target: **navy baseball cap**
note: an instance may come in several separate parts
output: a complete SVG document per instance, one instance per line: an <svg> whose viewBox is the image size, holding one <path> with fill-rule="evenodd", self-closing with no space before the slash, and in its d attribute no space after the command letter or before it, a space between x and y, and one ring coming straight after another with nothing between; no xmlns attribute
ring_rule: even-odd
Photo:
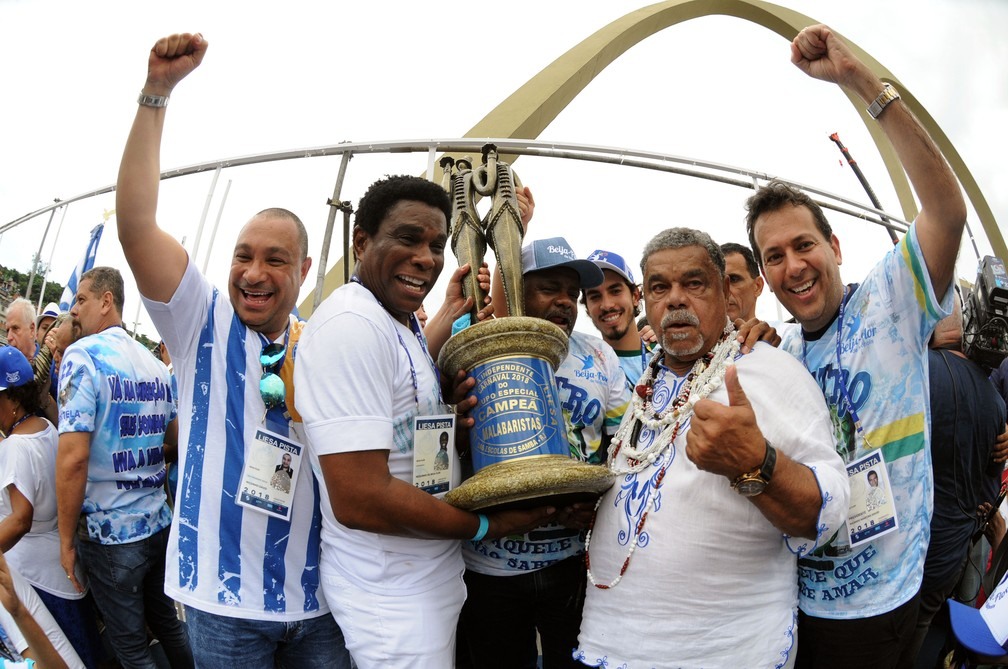
<svg viewBox="0 0 1008 669"><path fill-rule="evenodd" d="M604 279L601 269L594 263L588 260L578 259L567 241L562 236L539 240L535 240L523 247L522 252L522 270L523 274L559 267L568 267L578 272L581 289L591 288L601 284Z"/></svg>
<svg viewBox="0 0 1008 669"><path fill-rule="evenodd" d="M0 391L24 385L34 380L34 374L32 368L24 354L16 348L8 345L0 348Z"/></svg>
<svg viewBox="0 0 1008 669"><path fill-rule="evenodd" d="M630 285L636 285L636 281L630 268L622 256L609 251L599 249L595 251L588 256L588 260L591 261L601 269L607 269L615 272L625 279Z"/></svg>

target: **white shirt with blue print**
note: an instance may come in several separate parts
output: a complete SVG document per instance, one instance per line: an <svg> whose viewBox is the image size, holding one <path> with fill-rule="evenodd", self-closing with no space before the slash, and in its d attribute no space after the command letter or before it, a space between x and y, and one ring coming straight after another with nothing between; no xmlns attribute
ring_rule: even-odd
<svg viewBox="0 0 1008 669"><path fill-rule="evenodd" d="M570 338L568 354L555 373L572 458L596 464L604 464L607 452L601 448L604 435L614 435L629 404L630 392L616 355L610 346L597 337L574 331ZM551 524L518 536L463 543L463 554L467 568L483 574L505 576L542 569L584 552L584 531Z"/></svg>
<svg viewBox="0 0 1008 669"><path fill-rule="evenodd" d="M803 341L801 332L790 332L781 346L803 362L821 389L829 407L838 453L848 463L874 450L882 448L896 507L899 530L853 548L842 533L800 562L801 610L811 616L842 619L861 618L883 614L908 601L919 590L930 533L933 489L930 442L930 418L927 343L935 324L948 313L952 293L951 286L941 302L935 296L913 226L907 235L874 267L861 285L850 295L844 310L840 363L851 401L862 424L867 443L857 433L844 401L837 360L837 320L817 340Z"/></svg>
<svg viewBox="0 0 1008 669"><path fill-rule="evenodd" d="M91 432L87 480L82 511L90 540L105 544L122 544L142 540L169 526L172 517L164 491L165 470L163 445L166 426L175 416L175 404L168 371L151 353L119 327L113 327L81 339L66 349L61 363L59 433Z"/></svg>
<svg viewBox="0 0 1008 669"><path fill-rule="evenodd" d="M669 448L652 465L637 473L621 473L599 504L589 546L590 569L596 582L607 586L618 576L630 550L643 514L648 514L627 569L617 586L604 590L588 585L576 659L587 665L635 669L662 666L689 668L712 667L785 667L793 653L797 600L796 557L815 548L816 540L784 536L748 499L733 491L727 478L698 469L685 453L688 419ZM754 410L760 430L778 452L812 469L822 498L817 524L819 537L829 537L846 519L849 490L842 462L833 449L828 412L810 377L791 356L760 342L751 353L736 359L739 381ZM657 411L662 412L678 394L686 380L662 366L653 391ZM655 431L643 427L636 447L642 448L658 437ZM627 472L627 458L621 449L613 463L614 472ZM709 398L727 405L728 395L723 384Z"/></svg>

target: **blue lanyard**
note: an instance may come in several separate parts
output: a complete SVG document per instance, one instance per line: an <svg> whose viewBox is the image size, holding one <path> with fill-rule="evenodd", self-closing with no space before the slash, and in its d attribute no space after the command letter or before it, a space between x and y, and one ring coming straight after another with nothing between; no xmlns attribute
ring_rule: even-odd
<svg viewBox="0 0 1008 669"><path fill-rule="evenodd" d="M845 285L837 320L836 350L837 381L842 391L843 401L856 429L857 433L869 448L870 444L864 435L864 431L859 417L850 396L841 362L841 343L843 322L845 306L848 299L849 287ZM803 333L802 339L803 349L803 365L807 360L807 344ZM840 409L845 408L841 405Z"/></svg>
<svg viewBox="0 0 1008 669"><path fill-rule="evenodd" d="M264 419L271 428L286 435L289 429L290 413L286 403L286 396L283 404L278 405L267 410ZM284 336L284 355L275 366L277 376L284 365L287 354L291 353L293 360L293 352L289 351L290 317L288 317L288 324ZM264 348L272 343L269 339L260 332L256 331ZM263 370L261 377L265 375L265 370ZM285 396L288 391L285 385ZM282 430L279 427L284 426Z"/></svg>
<svg viewBox="0 0 1008 669"><path fill-rule="evenodd" d="M288 324L284 336L284 356L277 362L275 366L277 370L281 369L285 361L286 356L288 352L290 328L290 323L288 317ZM270 340L260 332L256 332L264 348L274 342Z"/></svg>
<svg viewBox="0 0 1008 669"><path fill-rule="evenodd" d="M642 339L641 344L641 369L642 373L646 371L648 360L648 351L645 344Z"/></svg>
<svg viewBox="0 0 1008 669"><path fill-rule="evenodd" d="M408 324L411 331L416 338L432 370L435 386L437 387L439 403L443 404L443 398L441 393L439 372L430 354L417 319L414 313L409 313L408 318ZM398 329L395 328L397 338L409 361L411 377L414 393L414 399L418 416L420 412L418 378L410 352ZM356 274L351 276L350 281L358 284L370 292L378 304L385 310L393 324L397 323L382 303L360 280Z"/></svg>

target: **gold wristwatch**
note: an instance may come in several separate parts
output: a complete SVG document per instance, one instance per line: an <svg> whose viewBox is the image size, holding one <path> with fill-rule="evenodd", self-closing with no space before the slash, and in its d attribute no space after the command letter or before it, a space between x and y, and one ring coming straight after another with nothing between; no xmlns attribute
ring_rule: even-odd
<svg viewBox="0 0 1008 669"><path fill-rule="evenodd" d="M742 496L753 497L762 493L770 482L775 466L777 457L775 448L765 439L766 453L762 464L755 469L740 475L732 481L731 487Z"/></svg>
<svg viewBox="0 0 1008 669"><path fill-rule="evenodd" d="M900 98L899 94L893 86L889 84L885 84L882 91L867 109L867 113L874 119L878 119L884 109L892 102Z"/></svg>

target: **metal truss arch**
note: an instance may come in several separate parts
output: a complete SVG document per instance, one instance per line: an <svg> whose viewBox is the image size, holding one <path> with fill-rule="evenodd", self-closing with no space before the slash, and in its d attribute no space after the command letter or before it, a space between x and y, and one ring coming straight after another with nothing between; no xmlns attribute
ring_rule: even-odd
<svg viewBox="0 0 1008 669"><path fill-rule="evenodd" d="M466 133L464 137L500 137L535 139L580 92L603 70L633 46L666 28L689 20L712 15L731 16L760 25L791 41L803 27L819 22L799 12L759 0L667 0L629 13L605 26L560 56L502 102ZM881 79L896 86L904 102L917 117L941 150L963 187L979 218L995 254L1008 258L1008 250L990 207L962 158L935 120L914 95L887 69L850 39L841 35L854 52ZM854 106L879 150L900 203L904 219L913 220L917 213L917 206L908 180L891 145L881 129L867 113L861 100L846 89L845 94ZM513 160L516 156L501 155L504 160Z"/></svg>

